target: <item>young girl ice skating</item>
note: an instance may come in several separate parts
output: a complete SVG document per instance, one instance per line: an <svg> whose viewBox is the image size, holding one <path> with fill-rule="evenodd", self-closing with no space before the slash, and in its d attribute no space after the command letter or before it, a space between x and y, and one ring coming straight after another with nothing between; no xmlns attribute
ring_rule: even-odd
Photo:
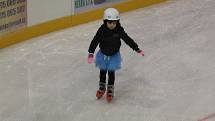
<svg viewBox="0 0 215 121"><path fill-rule="evenodd" d="M120 23L119 11L114 8L109 8L104 11L104 16L103 20L104 22L98 30L96 34L90 44L88 52L89 52L88 58L88 62L90 65L93 61L94 55L94 50L95 52L97 46L99 45L100 49L97 53L95 62L96 66L100 69L100 75L99 88L95 96L99 99L105 94L106 90L106 74L108 74L108 78L107 89L106 98L109 103L113 98L114 94L114 91L115 71L121 68L121 57L120 53L121 39L135 51L139 54L143 56L144 56L144 52L138 48L138 46L134 41L132 38L130 38L124 30Z"/></svg>

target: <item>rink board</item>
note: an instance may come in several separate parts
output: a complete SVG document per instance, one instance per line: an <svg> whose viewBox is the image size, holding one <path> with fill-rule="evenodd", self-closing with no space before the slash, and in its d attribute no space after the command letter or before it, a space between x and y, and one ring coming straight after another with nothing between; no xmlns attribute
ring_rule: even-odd
<svg viewBox="0 0 215 121"><path fill-rule="evenodd" d="M24 28L18 31L12 32L8 34L0 36L0 48L3 48L16 43L35 37L55 31L73 26L85 23L91 21L96 20L101 18L103 14L103 12L105 8L99 8L97 9L75 15L69 16L65 16L65 17L53 20L40 24L39 24ZM107 6L105 7L113 7L117 8L120 12L124 12L148 6L155 4L157 4L168 0L134 0L130 1L121 3L115 5Z"/></svg>

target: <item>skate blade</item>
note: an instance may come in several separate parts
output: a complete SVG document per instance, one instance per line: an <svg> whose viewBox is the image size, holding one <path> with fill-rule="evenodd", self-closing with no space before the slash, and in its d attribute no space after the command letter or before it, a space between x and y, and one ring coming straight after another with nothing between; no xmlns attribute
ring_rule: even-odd
<svg viewBox="0 0 215 121"><path fill-rule="evenodd" d="M101 99L103 97L104 93L105 92L97 92L96 97L98 98L96 99Z"/></svg>
<svg viewBox="0 0 215 121"><path fill-rule="evenodd" d="M112 102L113 98L114 97L107 97L106 99L108 103Z"/></svg>

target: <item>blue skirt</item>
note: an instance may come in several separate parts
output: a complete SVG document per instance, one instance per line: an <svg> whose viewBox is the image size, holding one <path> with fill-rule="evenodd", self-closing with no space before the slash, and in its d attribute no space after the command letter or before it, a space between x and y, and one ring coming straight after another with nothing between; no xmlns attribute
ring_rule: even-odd
<svg viewBox="0 0 215 121"><path fill-rule="evenodd" d="M115 54L111 56L107 56L105 55L99 50L96 55L96 61L95 59L96 68L97 66L100 70L104 70L115 71L121 68L121 61L122 61L121 57L120 52L118 52Z"/></svg>

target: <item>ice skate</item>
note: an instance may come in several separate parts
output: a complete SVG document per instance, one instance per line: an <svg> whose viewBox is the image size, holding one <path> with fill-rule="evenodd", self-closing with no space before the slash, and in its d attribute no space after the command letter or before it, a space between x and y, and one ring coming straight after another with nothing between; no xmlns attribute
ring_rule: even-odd
<svg viewBox="0 0 215 121"><path fill-rule="evenodd" d="M99 99L105 94L106 88L106 84L102 82L100 82L99 85L99 91L98 89L96 95L97 99Z"/></svg>
<svg viewBox="0 0 215 121"><path fill-rule="evenodd" d="M106 98L107 101L110 102L113 100L114 94L114 86L112 85L108 85L108 88Z"/></svg>

